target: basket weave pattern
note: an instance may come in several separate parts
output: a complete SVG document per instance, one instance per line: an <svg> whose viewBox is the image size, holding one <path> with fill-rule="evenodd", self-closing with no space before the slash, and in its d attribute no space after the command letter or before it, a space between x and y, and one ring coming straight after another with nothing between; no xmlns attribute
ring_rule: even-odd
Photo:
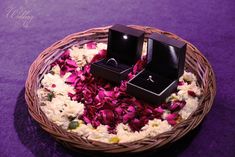
<svg viewBox="0 0 235 157"><path fill-rule="evenodd" d="M133 152L139 152L151 149L157 149L163 146L174 142L182 137L191 130L198 126L211 108L216 92L215 76L211 66L207 60L195 46L172 33L166 32L155 28L143 26L130 25L130 27L145 31L145 37L147 37L154 32L167 35L168 37L183 41L187 43L186 62L185 66L187 70L193 72L197 76L198 82L202 90L202 97L200 98L199 105L196 111L191 114L189 118L179 123L170 131L160 134L153 138L147 138L133 142L120 144L107 144L85 139L74 133L68 132L50 121L41 110L39 105L39 101L37 97L37 90L41 87L40 82L44 74L51 68L50 64L56 60L64 50L73 45L81 45L90 40L94 41L107 43L108 30L111 26L90 29L85 31L76 33L68 36L52 45L41 53L33 63L29 69L28 76L26 83L26 87L25 98L27 102L30 115L39 123L42 128L50 134L58 141L71 148L110 153Z"/></svg>

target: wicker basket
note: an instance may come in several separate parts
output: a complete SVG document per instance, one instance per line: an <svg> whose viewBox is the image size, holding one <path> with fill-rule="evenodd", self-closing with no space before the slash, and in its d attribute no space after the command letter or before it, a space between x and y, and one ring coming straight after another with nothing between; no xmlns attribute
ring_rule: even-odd
<svg viewBox="0 0 235 157"><path fill-rule="evenodd" d="M187 43L186 64L186 69L192 72L197 76L199 84L203 91L203 95L200 99L199 106L195 112L191 114L189 118L176 125L172 130L161 134L153 138L147 138L133 142L121 144L107 144L85 139L74 133L67 132L67 131L49 121L45 115L40 109L36 92L39 87L40 89L40 81L42 77L50 68L50 64L59 57L63 50L75 44L79 44L80 45L90 40L98 42L107 42L108 30L110 26L106 27L96 28L70 35L52 45L41 53L31 66L28 75L26 83L26 90L25 97L27 102L30 115L39 123L42 128L50 134L58 141L71 148L79 150L84 150L96 152L115 153L128 153L141 152L147 150L155 150L161 147L174 142L179 139L199 125L211 108L216 92L215 76L211 66L205 57L200 52L197 48L190 43L171 33L159 30L155 28L142 26L131 25L129 26L141 30L145 32L145 37L148 37L150 33L155 32L166 35L177 40L182 40Z"/></svg>

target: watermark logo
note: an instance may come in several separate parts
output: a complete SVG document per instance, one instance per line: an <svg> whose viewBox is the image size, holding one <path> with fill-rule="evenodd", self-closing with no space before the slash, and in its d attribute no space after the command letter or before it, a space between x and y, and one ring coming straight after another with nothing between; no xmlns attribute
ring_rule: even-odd
<svg viewBox="0 0 235 157"><path fill-rule="evenodd" d="M9 19L13 20L15 24L15 25L25 27L23 28L28 28L30 25L34 17L32 16L31 11L32 10L27 9L22 6L18 7L10 7L6 9L6 17Z"/></svg>

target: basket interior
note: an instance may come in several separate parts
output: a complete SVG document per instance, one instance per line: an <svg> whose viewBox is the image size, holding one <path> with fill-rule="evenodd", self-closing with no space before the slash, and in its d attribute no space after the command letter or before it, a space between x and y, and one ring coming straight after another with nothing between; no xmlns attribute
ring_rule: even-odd
<svg viewBox="0 0 235 157"><path fill-rule="evenodd" d="M131 27L145 31L145 42L149 34L153 32L164 34L172 38L186 42L187 46L185 69L195 74L198 80L198 83L203 90L199 105L197 109L189 118L178 124L170 131L160 134L154 138L147 138L134 142L122 144L109 144L88 140L81 137L74 133L70 133L49 121L45 115L40 109L36 92L41 86L40 82L43 77L43 75L49 71L51 63L61 56L64 50L74 45L80 46L89 41L91 41L107 43L108 31L109 25L108 27L96 28L86 31L73 34L66 37L62 40L57 42L42 52L31 66L26 83L26 90L25 97L27 102L30 115L40 124L42 128L48 132L60 142L69 147L78 150L86 150L98 152L114 153L133 152L139 152L153 149L157 149L178 140L191 130L198 126L202 120L209 111L213 103L216 91L215 78L213 71L210 64L197 48L196 48L190 43L171 33L162 31L154 28L141 26L131 26Z"/></svg>

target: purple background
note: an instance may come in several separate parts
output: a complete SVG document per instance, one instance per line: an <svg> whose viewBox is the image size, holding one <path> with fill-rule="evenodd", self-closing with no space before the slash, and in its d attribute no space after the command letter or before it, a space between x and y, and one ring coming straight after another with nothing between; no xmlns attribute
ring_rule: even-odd
<svg viewBox="0 0 235 157"><path fill-rule="evenodd" d="M30 157L34 156L45 157L54 157L61 156L65 157L78 156L82 156L82 154L72 152L57 143L46 133L29 117L24 98L24 85L29 67L38 54L54 42L72 33L77 32L91 28L119 23L124 24L134 24L151 26L172 32L191 42L200 49L202 53L206 56L212 65L216 74L218 90L214 104L211 111L201 125L189 135L174 144L170 148L148 155L153 156L207 157L212 156L235 157L235 96L234 92L235 86L234 80L235 74L235 57L234 53L235 45L235 0L196 0L186 0L178 2L177 0L127 0L92 0L43 0L1 0L0 3L0 102L0 157ZM19 12L9 14L9 8L11 8L25 11L24 17L31 16L34 18L26 25L23 24L24 20Z"/></svg>

